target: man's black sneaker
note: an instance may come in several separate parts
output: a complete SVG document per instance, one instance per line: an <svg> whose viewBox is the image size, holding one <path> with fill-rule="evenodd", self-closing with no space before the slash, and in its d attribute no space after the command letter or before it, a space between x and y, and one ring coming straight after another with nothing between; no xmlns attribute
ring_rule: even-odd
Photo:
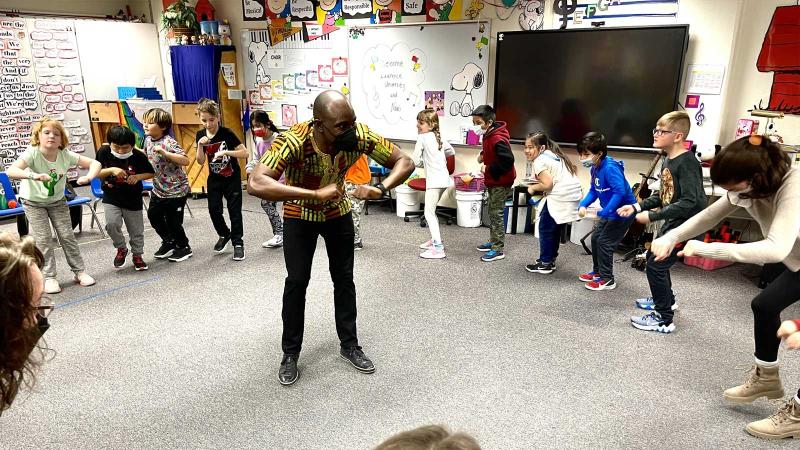
<svg viewBox="0 0 800 450"><path fill-rule="evenodd" d="M185 260L193 256L192 249L188 246L180 248L176 248L168 259L169 261L174 262L180 262Z"/></svg>
<svg viewBox="0 0 800 450"><path fill-rule="evenodd" d="M120 248L117 248L117 252L115 257L113 261L113 264L116 269L122 268L124 266L128 252L128 250L125 246Z"/></svg>
<svg viewBox="0 0 800 450"><path fill-rule="evenodd" d="M363 243L361 242L357 242L359 243L354 243L354 250L357 251L363 250Z"/></svg>
<svg viewBox="0 0 800 450"><path fill-rule="evenodd" d="M158 259L163 259L171 256L175 248L171 242L162 242L162 243L158 250L155 252L154 257Z"/></svg>
<svg viewBox="0 0 800 450"><path fill-rule="evenodd" d="M237 261L241 261L245 259L244 247L240 245L235 245L234 248L233 260Z"/></svg>
<svg viewBox="0 0 800 450"><path fill-rule="evenodd" d="M360 347L352 347L346 348L342 347L340 350L340 356L351 363L356 369L364 373L374 373L375 368L372 362L364 353Z"/></svg>
<svg viewBox="0 0 800 450"><path fill-rule="evenodd" d="M287 386L296 382L299 377L299 371L297 367L298 355L296 354L284 354L278 373L278 379L281 385Z"/></svg>
<svg viewBox="0 0 800 450"><path fill-rule="evenodd" d="M230 243L230 238L229 236L227 237L220 237L217 242L214 246L213 250L217 253L220 253L224 252L227 248L229 241Z"/></svg>
<svg viewBox="0 0 800 450"><path fill-rule="evenodd" d="M556 270L555 263L544 263L539 260L536 264L530 265L525 266L526 270L533 273L550 274Z"/></svg>

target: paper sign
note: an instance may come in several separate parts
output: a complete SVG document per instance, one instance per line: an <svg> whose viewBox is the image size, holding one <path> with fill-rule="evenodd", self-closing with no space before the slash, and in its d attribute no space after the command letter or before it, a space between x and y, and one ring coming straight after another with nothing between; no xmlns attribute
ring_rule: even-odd
<svg viewBox="0 0 800 450"><path fill-rule="evenodd" d="M689 65L687 71L687 87L686 91L689 93L697 94L720 95L724 79L725 69L725 65Z"/></svg>
<svg viewBox="0 0 800 450"><path fill-rule="evenodd" d="M236 85L235 67L235 63L221 63L221 69L223 77L227 86L231 87Z"/></svg>

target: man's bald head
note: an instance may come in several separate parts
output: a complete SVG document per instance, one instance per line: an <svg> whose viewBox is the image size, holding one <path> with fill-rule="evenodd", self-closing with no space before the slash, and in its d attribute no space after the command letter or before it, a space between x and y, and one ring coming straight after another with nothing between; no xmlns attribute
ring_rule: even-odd
<svg viewBox="0 0 800 450"><path fill-rule="evenodd" d="M337 122L355 116L353 109L346 97L341 92L334 90L328 90L319 94L314 101L313 110L314 118L325 121Z"/></svg>

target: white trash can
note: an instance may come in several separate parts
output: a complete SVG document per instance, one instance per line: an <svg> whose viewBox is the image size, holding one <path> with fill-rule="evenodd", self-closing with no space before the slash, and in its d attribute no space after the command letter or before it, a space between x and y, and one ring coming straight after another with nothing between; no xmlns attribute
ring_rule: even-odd
<svg viewBox="0 0 800 450"><path fill-rule="evenodd" d="M407 184L401 184L395 188L396 202L396 216L404 218L407 211L420 211L421 207L420 192L412 189Z"/></svg>
<svg viewBox="0 0 800 450"><path fill-rule="evenodd" d="M481 213L483 198L483 192L478 192L456 191L455 196L457 203L457 225L463 227L479 227L481 224Z"/></svg>
<svg viewBox="0 0 800 450"><path fill-rule="evenodd" d="M595 222L592 218L585 218L572 222L571 229L570 241L577 245L581 245L580 239L587 235L593 229ZM586 243L589 248L591 248L591 240L587 238Z"/></svg>

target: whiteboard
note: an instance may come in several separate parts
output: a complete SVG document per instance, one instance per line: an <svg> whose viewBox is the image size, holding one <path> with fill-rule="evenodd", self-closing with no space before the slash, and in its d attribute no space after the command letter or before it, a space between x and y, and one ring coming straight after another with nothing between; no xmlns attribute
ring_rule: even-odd
<svg viewBox="0 0 800 450"><path fill-rule="evenodd" d="M242 43L244 51L245 93L252 108L265 110L278 127L287 127L311 119L313 115L312 107L315 97L322 91L332 89L347 92L349 84L349 68L347 50L348 30L341 28L309 41L306 33L299 32L271 46L267 30L243 30L242 35Z"/></svg>
<svg viewBox="0 0 800 450"><path fill-rule="evenodd" d="M101 101L116 100L118 97L117 86L131 86L142 87L144 79L152 79L161 94L166 96L158 38L158 32L155 24L92 20L75 20L75 31L87 101Z"/></svg>
<svg viewBox="0 0 800 450"><path fill-rule="evenodd" d="M349 40L349 48L352 90L350 99L359 120L387 138L416 140L416 114L426 106L426 97L440 104L440 126L442 138L463 143L462 128L471 125L470 112L477 106L486 103L487 93L489 22L424 23L404 25L381 25L361 28L364 34Z"/></svg>

